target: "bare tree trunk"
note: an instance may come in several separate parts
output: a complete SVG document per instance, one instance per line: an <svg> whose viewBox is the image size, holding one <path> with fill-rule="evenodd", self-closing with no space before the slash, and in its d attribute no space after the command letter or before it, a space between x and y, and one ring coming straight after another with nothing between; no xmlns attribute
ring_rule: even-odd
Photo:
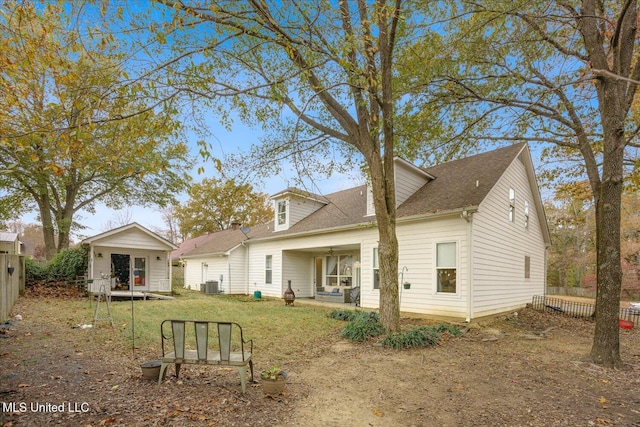
<svg viewBox="0 0 640 427"><path fill-rule="evenodd" d="M45 256L48 261L56 255L57 251L55 236L55 229L48 198L45 196L37 201L39 209L45 246Z"/></svg>
<svg viewBox="0 0 640 427"><path fill-rule="evenodd" d="M380 269L380 298L379 302L381 322L387 332L396 332L400 330L399 294L398 289L398 242L396 234L395 217L395 192L393 186L388 184L394 182L393 177L385 176L382 170L375 170L382 166L380 161L372 163L371 177L378 232L379 236L378 250ZM390 172L393 176L393 166Z"/></svg>
<svg viewBox="0 0 640 427"><path fill-rule="evenodd" d="M597 275L598 281L596 300L596 324L593 344L590 356L597 363L611 367L617 367L622 365L620 354L618 320L619 316L622 273L620 258L620 251L621 199L623 184L622 176L624 144L620 135L617 142L609 145L611 148L604 153L603 171L603 178L600 188L601 190L596 200Z"/></svg>

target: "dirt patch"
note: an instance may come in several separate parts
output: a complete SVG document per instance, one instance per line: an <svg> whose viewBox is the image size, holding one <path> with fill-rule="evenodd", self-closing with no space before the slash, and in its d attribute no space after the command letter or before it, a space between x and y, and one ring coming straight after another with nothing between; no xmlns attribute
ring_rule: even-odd
<svg viewBox="0 0 640 427"><path fill-rule="evenodd" d="M46 300L31 298L20 298L14 313L21 313L25 320L15 322L0 340L0 412L0 426L38 426L47 424L101 426L107 425L244 426L275 425L336 426L345 424L359 426L640 426L640 329L621 330L621 347L627 370L608 370L583 361L591 346L593 323L528 310L471 324L461 337L448 339L435 347L402 351L392 350L373 344L356 344L338 337L326 343L324 355L286 366L289 372L286 396L265 397L258 383L252 384L243 396L236 369L186 366L177 382L170 367L167 382L160 385L142 378L140 364L154 355L132 354L120 349L96 348L93 330L70 329L66 323L40 322L37 307Z"/></svg>

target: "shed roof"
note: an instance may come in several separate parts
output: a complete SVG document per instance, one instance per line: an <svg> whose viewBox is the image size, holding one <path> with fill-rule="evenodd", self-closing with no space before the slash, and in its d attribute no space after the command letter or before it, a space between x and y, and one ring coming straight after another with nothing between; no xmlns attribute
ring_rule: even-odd
<svg viewBox="0 0 640 427"><path fill-rule="evenodd" d="M155 233L137 223L134 222L99 234L85 239L80 243L87 244L94 244L102 240L113 236L121 233L125 233L132 230L139 230L153 239L168 247L168 249L178 249L178 246L167 240Z"/></svg>

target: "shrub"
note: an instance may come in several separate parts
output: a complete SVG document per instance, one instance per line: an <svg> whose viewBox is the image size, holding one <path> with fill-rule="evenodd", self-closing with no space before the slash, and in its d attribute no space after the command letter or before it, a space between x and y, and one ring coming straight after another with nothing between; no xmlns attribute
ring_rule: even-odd
<svg viewBox="0 0 640 427"><path fill-rule="evenodd" d="M403 332L388 334L382 344L387 347L398 348L404 348L419 347L436 344L440 337L440 335L436 328L432 327L422 326L418 328L413 328Z"/></svg>
<svg viewBox="0 0 640 427"><path fill-rule="evenodd" d="M443 324L433 327L423 326L416 328L412 328L404 332L388 334L383 343L384 346L394 348L410 348L427 346L437 344L441 337L441 333L446 332L454 336L460 336L461 332L458 328L448 325Z"/></svg>
<svg viewBox="0 0 640 427"><path fill-rule="evenodd" d="M460 336L463 332L458 328L454 326L446 324L439 324L436 329L439 333L448 332L450 335L455 336Z"/></svg>
<svg viewBox="0 0 640 427"><path fill-rule="evenodd" d="M26 273L27 280L74 280L79 276L83 276L87 270L88 256L86 248L71 248L60 251L50 262L37 262L28 257L25 259Z"/></svg>
<svg viewBox="0 0 640 427"><path fill-rule="evenodd" d="M87 247L80 247L78 248L73 248L65 249L59 252L50 263L48 267L48 278L56 280L74 280L76 277L84 275L87 269L88 258Z"/></svg>
<svg viewBox="0 0 640 427"><path fill-rule="evenodd" d="M367 339L381 335L385 331L381 323L380 323L378 314L374 312L355 312L355 316L349 322L345 328L341 333L341 336L356 341L366 341Z"/></svg>
<svg viewBox="0 0 640 427"><path fill-rule="evenodd" d="M333 319L345 321L349 321L353 320L356 316L358 312L358 311L349 310L345 309L338 309L331 311L328 315L328 317Z"/></svg>
<svg viewBox="0 0 640 427"><path fill-rule="evenodd" d="M48 264L36 261L29 257L25 257L25 271L27 281L36 280L42 280L46 279L48 275L48 270L47 265Z"/></svg>

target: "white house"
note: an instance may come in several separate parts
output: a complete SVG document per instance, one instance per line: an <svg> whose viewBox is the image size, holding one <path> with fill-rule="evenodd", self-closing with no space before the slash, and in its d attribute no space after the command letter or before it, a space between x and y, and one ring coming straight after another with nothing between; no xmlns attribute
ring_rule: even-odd
<svg viewBox="0 0 640 427"><path fill-rule="evenodd" d="M247 292L248 251L247 242L250 238L256 238L267 235L268 223L251 229L241 228L240 224L234 223L229 229L188 240L181 244L179 249L172 253L172 259L178 259L184 268L184 286L189 289L201 290L201 286L207 282L216 282L217 292L238 294Z"/></svg>
<svg viewBox="0 0 640 427"><path fill-rule="evenodd" d="M111 278L113 286L117 289L140 291L171 292L171 268L170 255L173 250L177 250L178 246L166 240L137 223L133 223L114 229L83 240L82 244L89 245L89 257L88 274L90 279Z"/></svg>
<svg viewBox="0 0 640 427"><path fill-rule="evenodd" d="M529 150L527 144L518 144L429 168L419 168L402 159L395 159L400 305L402 311L470 319L519 308L530 302L533 295L544 294L546 279L546 249L551 242ZM379 305L378 261L378 235L371 196L366 185L322 196L290 188L274 195L274 222L249 230L236 228L213 234L209 244L181 255L185 263L185 283L197 287L206 280L218 280L229 285L224 292L247 294L259 290L264 296L282 297L290 280L297 298L305 297L323 299L337 291L348 301L349 290L359 286L361 307L376 309Z"/></svg>

